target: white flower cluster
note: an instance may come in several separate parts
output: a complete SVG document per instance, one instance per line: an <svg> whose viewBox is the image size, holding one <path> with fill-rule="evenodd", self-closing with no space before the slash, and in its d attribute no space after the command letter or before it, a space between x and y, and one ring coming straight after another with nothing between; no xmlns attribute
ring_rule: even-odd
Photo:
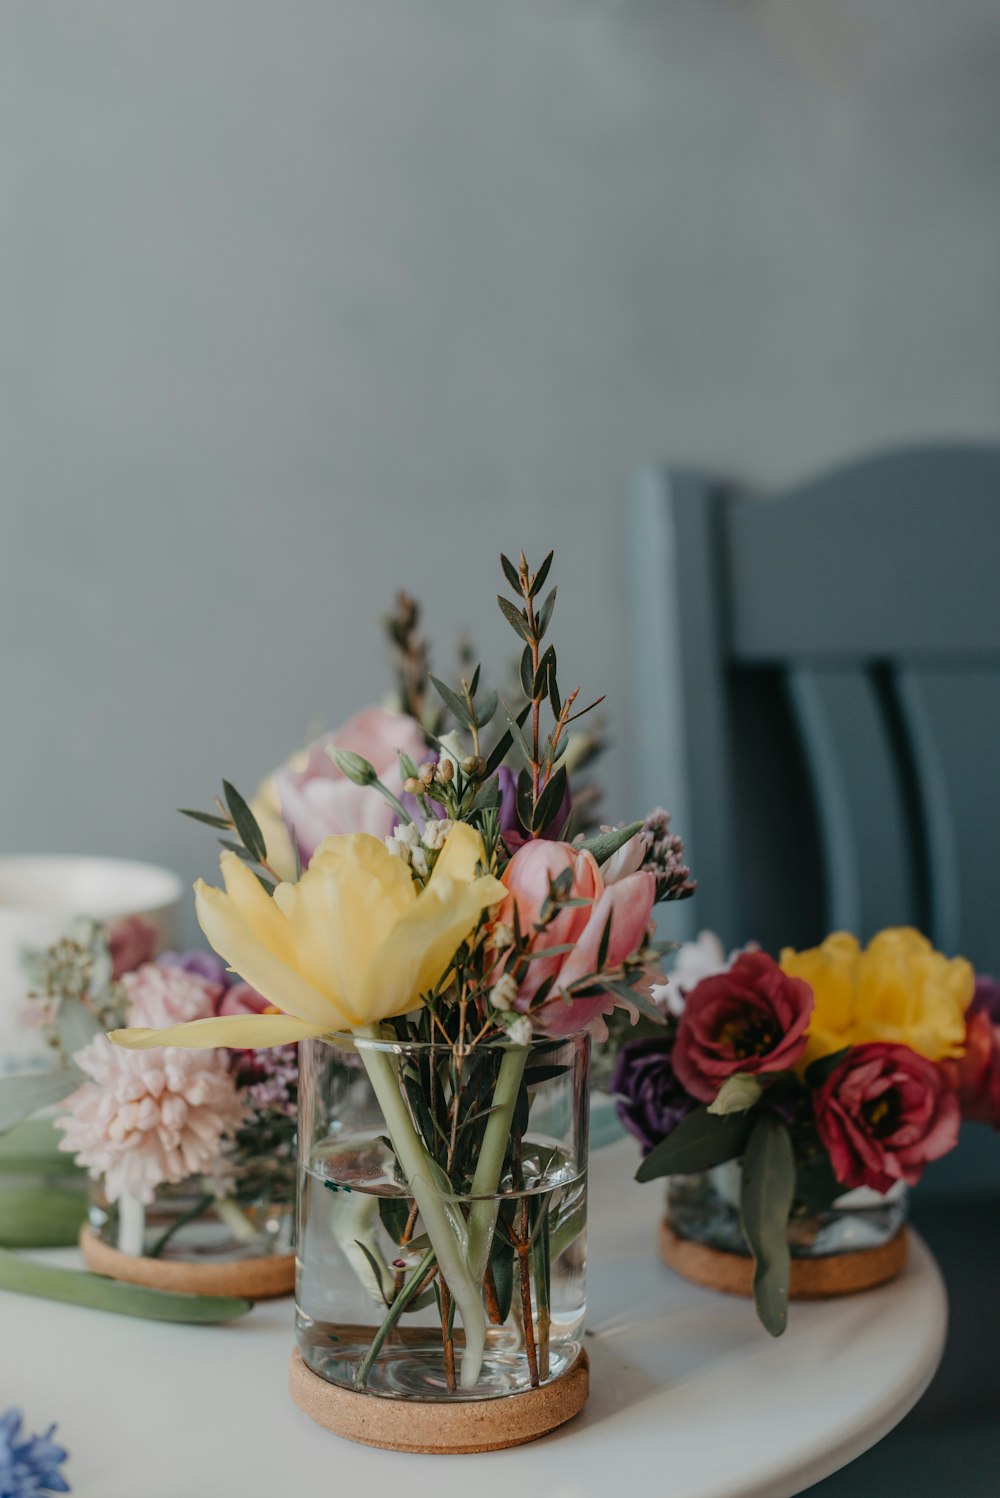
<svg viewBox="0 0 1000 1498"><path fill-rule="evenodd" d="M410 865L420 877L426 878L429 872L427 852L440 852L453 825L450 819L427 820L422 836L413 822L399 824L385 840L388 851Z"/></svg>

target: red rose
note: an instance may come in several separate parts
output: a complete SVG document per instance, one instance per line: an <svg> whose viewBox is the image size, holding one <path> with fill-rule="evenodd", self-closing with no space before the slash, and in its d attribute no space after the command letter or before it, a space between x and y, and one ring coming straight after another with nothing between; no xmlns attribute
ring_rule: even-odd
<svg viewBox="0 0 1000 1498"><path fill-rule="evenodd" d="M788 976L772 958L760 951L742 953L727 972L705 978L687 996L673 1051L673 1066L686 1091L699 1100L712 1102L726 1078L736 1073L755 1074L785 1070L795 1065L803 1053L813 1004L812 989L804 980Z"/></svg>
<svg viewBox="0 0 1000 1498"><path fill-rule="evenodd" d="M834 1173L848 1187L868 1186L884 1193L899 1181L915 1186L926 1164L946 1154L957 1142L960 1123L960 1107L941 1067L905 1046L881 1042L853 1046L816 1092L813 1101L819 1135L830 1156Z"/></svg>
<svg viewBox="0 0 1000 1498"><path fill-rule="evenodd" d="M968 1014L964 1053L961 1058L940 1062L947 1086L955 1091L963 1119L986 1124L1000 1130L1000 1027L993 1024L987 1012L973 1011Z"/></svg>

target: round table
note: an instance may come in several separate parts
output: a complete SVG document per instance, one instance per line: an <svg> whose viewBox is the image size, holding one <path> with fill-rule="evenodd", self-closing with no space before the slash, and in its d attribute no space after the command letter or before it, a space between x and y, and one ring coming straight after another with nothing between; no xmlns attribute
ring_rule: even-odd
<svg viewBox="0 0 1000 1498"><path fill-rule="evenodd" d="M78 1498L293 1498L299 1494L391 1493L484 1498L614 1498L625 1480L671 1498L787 1498L838 1469L886 1434L916 1402L937 1369L945 1335L948 1305L937 1266L917 1237L905 1275L888 1286L840 1301L792 1304L786 1336L774 1341L757 1325L750 1301L697 1289L678 1278L657 1259L658 1186L635 1186L636 1148L626 1139L594 1154L592 1163L588 1331L586 1342L592 1368L591 1397L583 1415L553 1435L530 1446L475 1456L429 1457L384 1452L343 1442L315 1425L292 1404L287 1392L291 1301L263 1303L240 1321L216 1328L155 1324L0 1292L0 1409L19 1405L31 1430L58 1421L58 1437L71 1451L66 1473ZM69 1253L40 1256L68 1263Z"/></svg>

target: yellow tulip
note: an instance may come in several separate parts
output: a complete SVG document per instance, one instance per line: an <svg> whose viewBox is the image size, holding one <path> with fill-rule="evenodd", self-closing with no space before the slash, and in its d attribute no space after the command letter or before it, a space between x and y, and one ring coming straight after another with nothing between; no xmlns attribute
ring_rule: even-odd
<svg viewBox="0 0 1000 1498"><path fill-rule="evenodd" d="M783 971L808 982L813 989L815 1004L803 1065L853 1044L876 1041L900 1043L933 1061L962 1054L965 1034L965 1014L974 993L974 969L963 957L948 959L915 929L902 927L882 930L863 951L854 936L840 931L829 936L819 947L800 952L787 948L780 953Z"/></svg>
<svg viewBox="0 0 1000 1498"><path fill-rule="evenodd" d="M460 944L472 934L483 911L505 897L505 887L492 876L477 873L485 858L479 833L461 822L451 829L425 888L419 890L406 863L369 834L334 835L323 841L298 883L281 883L270 898L245 864L231 852L220 858L226 891L196 884L197 915L209 942L234 970L281 1013L203 1019L159 1030L135 1028L111 1032L113 1041L131 1049L166 1045L196 1047L268 1047L334 1031L357 1030L411 1010L444 977Z"/></svg>

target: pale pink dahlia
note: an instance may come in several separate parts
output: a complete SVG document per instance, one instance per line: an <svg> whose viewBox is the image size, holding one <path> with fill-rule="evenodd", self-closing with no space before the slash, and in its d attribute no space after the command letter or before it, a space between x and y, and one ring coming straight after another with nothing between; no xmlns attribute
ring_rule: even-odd
<svg viewBox="0 0 1000 1498"><path fill-rule="evenodd" d="M223 986L197 973L186 971L176 967L148 963L125 975L122 980L130 1005L129 1024L162 1029L169 1025L213 1016L224 993Z"/></svg>
<svg viewBox="0 0 1000 1498"><path fill-rule="evenodd" d="M153 1051L129 1051L115 1046L102 1034L73 1058L90 1078L63 1103L66 1113L56 1121L65 1134L59 1148L72 1153L95 1179L103 1177L108 1198L114 1202L124 1193L150 1205L158 1185L178 1183L195 1174L223 1174L223 1147L241 1123L243 1111L225 1052L164 1047Z"/></svg>

